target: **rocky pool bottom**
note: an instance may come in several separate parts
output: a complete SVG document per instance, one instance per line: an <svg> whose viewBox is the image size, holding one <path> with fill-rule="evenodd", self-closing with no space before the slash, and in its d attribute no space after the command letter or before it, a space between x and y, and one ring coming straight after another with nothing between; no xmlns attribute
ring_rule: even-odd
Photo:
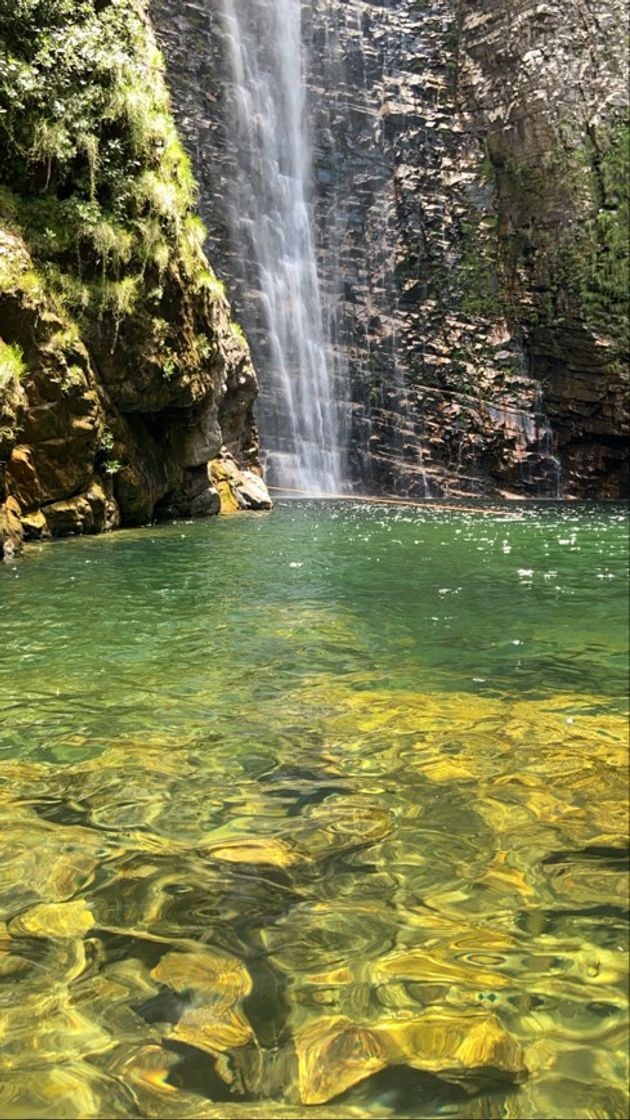
<svg viewBox="0 0 630 1120"><path fill-rule="evenodd" d="M627 1115L627 922L626 519L617 505L505 506L471 512L311 503L285 503L273 511L32 547L21 562L0 569L0 822L0 1114L4 1118L220 1118L623 1117Z"/></svg>

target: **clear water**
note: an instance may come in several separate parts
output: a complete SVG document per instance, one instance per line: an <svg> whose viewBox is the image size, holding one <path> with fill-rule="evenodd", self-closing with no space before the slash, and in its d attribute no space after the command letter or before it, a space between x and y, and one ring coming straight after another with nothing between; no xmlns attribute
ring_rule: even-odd
<svg viewBox="0 0 630 1120"><path fill-rule="evenodd" d="M627 525L619 507L552 504L472 512L349 504L287 503L270 514L246 515L33 547L22 562L0 569L0 818L0 955L1 1117L98 1117L622 1117L627 1111L627 881L623 871L627 824Z"/></svg>

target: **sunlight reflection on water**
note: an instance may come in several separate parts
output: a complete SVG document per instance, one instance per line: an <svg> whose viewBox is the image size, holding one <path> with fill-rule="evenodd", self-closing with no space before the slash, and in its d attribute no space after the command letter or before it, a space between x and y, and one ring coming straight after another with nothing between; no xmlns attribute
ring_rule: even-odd
<svg viewBox="0 0 630 1120"><path fill-rule="evenodd" d="M30 549L26 559L0 572L3 719L0 731L0 1029L4 1038L1 1116L316 1117L620 1117L626 1114L627 938L626 521L616 506L507 507L488 514L290 502L271 513L127 532Z"/></svg>

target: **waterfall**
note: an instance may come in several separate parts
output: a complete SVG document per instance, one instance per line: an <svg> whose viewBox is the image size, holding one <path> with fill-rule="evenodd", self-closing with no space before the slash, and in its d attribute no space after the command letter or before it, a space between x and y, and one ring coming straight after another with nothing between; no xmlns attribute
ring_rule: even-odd
<svg viewBox="0 0 630 1120"><path fill-rule="evenodd" d="M228 82L229 142L236 152L236 174L226 201L231 248L245 270L249 297L257 306L257 323L247 331L264 335L258 369L261 385L258 415L266 476L271 485L317 492L339 492L344 480L343 404L338 403L335 360L324 328L312 218L311 155L305 108L305 64L300 0L219 0Z"/></svg>

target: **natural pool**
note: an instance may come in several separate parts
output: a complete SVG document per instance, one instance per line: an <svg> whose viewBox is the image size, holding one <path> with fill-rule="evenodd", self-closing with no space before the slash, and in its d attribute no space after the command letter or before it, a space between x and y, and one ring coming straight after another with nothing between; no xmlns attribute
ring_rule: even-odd
<svg viewBox="0 0 630 1120"><path fill-rule="evenodd" d="M288 502L274 511L33 547L23 561L0 570L0 820L0 1117L314 1117L625 1117L627 992L626 768L627 524L620 506L553 504L473 511Z"/></svg>

